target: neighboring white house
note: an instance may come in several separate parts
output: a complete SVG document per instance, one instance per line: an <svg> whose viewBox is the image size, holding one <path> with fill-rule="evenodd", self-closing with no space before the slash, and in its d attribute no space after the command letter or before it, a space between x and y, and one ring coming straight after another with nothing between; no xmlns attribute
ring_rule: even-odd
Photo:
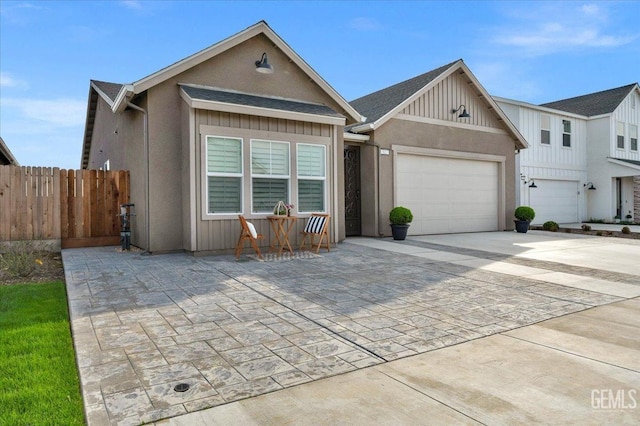
<svg viewBox="0 0 640 426"><path fill-rule="evenodd" d="M499 105L529 143L529 148L520 152L517 178L520 182L516 195L517 204L532 206L536 212L534 223L539 224L549 220L561 223L568 223L594 219L614 220L617 216L624 220L640 220L640 153L638 149L638 128L640 124L640 87L636 83L629 85L591 94L539 105L501 98L494 98Z"/></svg>

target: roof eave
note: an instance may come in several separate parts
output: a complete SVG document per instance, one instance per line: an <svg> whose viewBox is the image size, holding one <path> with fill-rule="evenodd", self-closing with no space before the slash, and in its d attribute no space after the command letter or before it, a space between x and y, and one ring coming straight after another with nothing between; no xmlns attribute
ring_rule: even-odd
<svg viewBox="0 0 640 426"><path fill-rule="evenodd" d="M264 34L317 84L342 108L347 115L350 122L359 123L366 120L351 105L310 66L279 36L273 31L265 21L261 21L244 30L221 41L209 47L129 85L125 93L123 89L114 103L113 112L123 111L126 106L125 98L141 93L158 84L216 56L260 34Z"/></svg>

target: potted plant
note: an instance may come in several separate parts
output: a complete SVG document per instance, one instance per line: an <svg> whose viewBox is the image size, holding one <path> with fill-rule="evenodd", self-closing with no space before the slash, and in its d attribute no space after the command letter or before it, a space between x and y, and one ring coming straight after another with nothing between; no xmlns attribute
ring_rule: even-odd
<svg viewBox="0 0 640 426"><path fill-rule="evenodd" d="M413 219L412 211L405 207L399 206L393 208L390 212L389 216L390 224L392 230L393 240L404 240L406 237L409 224Z"/></svg>
<svg viewBox="0 0 640 426"><path fill-rule="evenodd" d="M534 211L531 207L527 206L520 206L515 209L514 215L516 219L514 220L517 232L521 233L525 233L528 231L530 222L534 219L535 215Z"/></svg>

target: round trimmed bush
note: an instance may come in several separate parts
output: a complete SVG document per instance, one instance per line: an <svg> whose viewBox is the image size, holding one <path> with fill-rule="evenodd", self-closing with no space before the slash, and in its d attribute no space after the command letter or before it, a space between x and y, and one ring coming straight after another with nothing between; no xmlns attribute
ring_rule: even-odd
<svg viewBox="0 0 640 426"><path fill-rule="evenodd" d="M629 227L625 226L624 226L621 231L624 234L630 234L631 232Z"/></svg>
<svg viewBox="0 0 640 426"><path fill-rule="evenodd" d="M553 232L557 232L559 228L558 224L556 222L552 221L548 221L543 224L543 229L549 231Z"/></svg>
<svg viewBox="0 0 640 426"><path fill-rule="evenodd" d="M413 221L413 217L412 212L406 207L399 206L394 208L390 211L389 218L391 224L396 225L405 225Z"/></svg>
<svg viewBox="0 0 640 426"><path fill-rule="evenodd" d="M520 206L515 209L514 215L516 219L531 222L535 217L535 213L533 209L531 207L527 206Z"/></svg>

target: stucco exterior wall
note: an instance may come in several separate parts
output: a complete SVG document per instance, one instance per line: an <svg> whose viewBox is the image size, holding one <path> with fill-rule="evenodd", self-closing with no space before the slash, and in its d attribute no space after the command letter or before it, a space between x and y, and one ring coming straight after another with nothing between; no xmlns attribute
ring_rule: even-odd
<svg viewBox="0 0 640 426"><path fill-rule="evenodd" d="M501 155L505 157L505 192L504 196L505 204L506 229L513 229L513 224L511 220L515 206L515 187L514 180L510 178L515 172L515 149L513 139L505 134L472 129L391 119L372 134L372 140L383 149L391 149L392 144L417 147L484 154ZM380 155L379 160L379 168L380 184L379 193L380 200L378 214L379 218L378 232L386 236L390 235L390 229L387 218L390 210L394 207L393 202L393 155Z"/></svg>

